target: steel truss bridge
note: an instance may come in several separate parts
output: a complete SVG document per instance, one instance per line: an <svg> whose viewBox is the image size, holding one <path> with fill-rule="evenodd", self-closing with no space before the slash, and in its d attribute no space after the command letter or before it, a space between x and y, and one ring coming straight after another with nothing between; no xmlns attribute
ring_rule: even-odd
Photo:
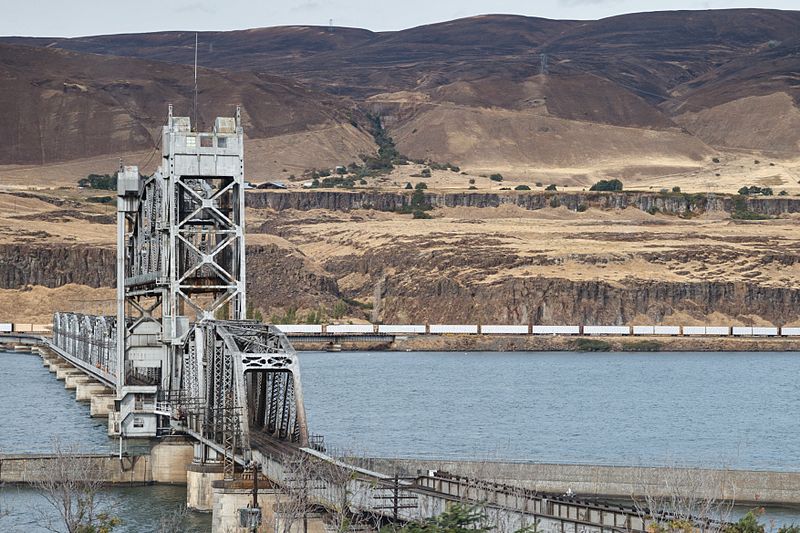
<svg viewBox="0 0 800 533"><path fill-rule="evenodd" d="M152 176L141 176L137 167L123 167L118 174L117 209L117 316L92 316L73 313L55 313L52 340L41 340L58 355L116 391L115 411L109 416L109 432L125 440L183 433L195 439L195 461L223 463L224 479L233 479L238 466L259 463L263 474L283 488L297 481L292 468L304 457L347 471L345 484L312 483L315 500L334 506L349 494L354 512L377 513L398 520L420 519L443 512L452 501L482 502L501 520L516 520L517 525L538 521L540 530L555 533L645 531L647 525L633 511L586 502L567 501L523 489L437 474L402 480L341 463L325 455L308 434L297 355L284 334L276 327L247 319L244 205L243 134L239 108L233 118L217 118L212 132L194 132L187 117L174 117L170 106L167 124L162 128L162 164Z"/></svg>
<svg viewBox="0 0 800 533"><path fill-rule="evenodd" d="M247 319L244 208L244 141L239 108L234 117L218 117L210 133L193 132L189 118L174 116L170 105L167 123L162 129L162 164L152 176L141 176L137 167L122 167L117 180L117 316L93 316L57 312L53 321L52 347L60 354L115 389L118 401L109 423L110 431L121 439L150 438L179 431L201 442L199 460L224 461L226 476L233 476L235 464L251 461L253 437L261 436L302 447L309 444L297 355L285 336L274 327Z"/></svg>

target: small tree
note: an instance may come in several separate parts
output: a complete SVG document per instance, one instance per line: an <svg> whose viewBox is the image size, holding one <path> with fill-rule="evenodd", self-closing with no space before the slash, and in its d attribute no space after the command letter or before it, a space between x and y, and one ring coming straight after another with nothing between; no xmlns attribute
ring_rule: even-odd
<svg viewBox="0 0 800 533"><path fill-rule="evenodd" d="M64 446L56 439L53 444L53 452L52 457L40 474L40 478L33 484L40 492L44 498L57 513L60 524L63 528L53 524L51 518L43 515L43 526L52 531L61 531L65 528L68 533L109 533L117 526L121 524L121 520L110 513L108 502L103 503L99 497L104 481L101 462L96 458L80 454L75 446Z"/></svg>
<svg viewBox="0 0 800 533"><path fill-rule="evenodd" d="M246 318L249 319L255 320L259 322L263 322L263 315L259 309L253 307L252 303L248 303L246 311Z"/></svg>
<svg viewBox="0 0 800 533"><path fill-rule="evenodd" d="M673 531L693 531L693 525L702 525L702 530L707 533L755 533L751 531L727 531L729 519L734 505L735 487L725 472L718 470L704 470L670 466L661 468L656 471L644 468L634 472L635 494L630 495L637 513L646 525L648 531L668 532ZM659 477L653 479L653 474Z"/></svg>
<svg viewBox="0 0 800 533"><path fill-rule="evenodd" d="M528 191L532 189L527 185L519 185L514 188L514 190L524 191Z"/></svg>
<svg viewBox="0 0 800 533"><path fill-rule="evenodd" d="M424 182L420 182L415 185L415 189L419 190L428 189L427 184L423 183Z"/></svg>
<svg viewBox="0 0 800 533"><path fill-rule="evenodd" d="M489 176L489 179L496 182L502 182L504 178L503 177L502 175L498 173L494 173Z"/></svg>
<svg viewBox="0 0 800 533"><path fill-rule="evenodd" d="M186 505L180 505L173 512L162 515L159 519L157 527L157 533L182 533L186 531L186 523L188 516L188 511Z"/></svg>
<svg viewBox="0 0 800 533"><path fill-rule="evenodd" d="M681 188L679 186L675 186L672 188L672 192L675 193L679 193L681 192Z"/></svg>
<svg viewBox="0 0 800 533"><path fill-rule="evenodd" d="M764 509L761 508L751 510L747 513L737 522L728 526L723 528L723 533L765 533L765 526L758 521L758 516L764 514Z"/></svg>
<svg viewBox="0 0 800 533"><path fill-rule="evenodd" d="M554 184L550 184L544 189L547 191L557 191L557 186Z"/></svg>
<svg viewBox="0 0 800 533"><path fill-rule="evenodd" d="M414 188L410 182L407 182L405 185L404 189L408 190L412 190Z"/></svg>
<svg viewBox="0 0 800 533"><path fill-rule="evenodd" d="M610 180L601 180L590 187L590 191L623 191L623 183L618 179L612 179Z"/></svg>
<svg viewBox="0 0 800 533"><path fill-rule="evenodd" d="M335 319L340 319L346 315L347 309L347 304L342 300L338 300L334 305L331 311L331 316Z"/></svg>

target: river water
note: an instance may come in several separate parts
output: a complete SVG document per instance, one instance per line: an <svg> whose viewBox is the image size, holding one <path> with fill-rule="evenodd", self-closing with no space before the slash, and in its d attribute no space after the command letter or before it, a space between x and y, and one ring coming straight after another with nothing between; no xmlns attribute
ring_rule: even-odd
<svg viewBox="0 0 800 533"><path fill-rule="evenodd" d="M800 391L796 383L800 372L800 356L790 353L323 353L300 353L301 371L310 431L324 435L329 446L380 456L423 456L465 458L491 458L543 462L631 465L683 464L744 469L800 470Z"/></svg>
<svg viewBox="0 0 800 533"><path fill-rule="evenodd" d="M687 464L703 466L800 471L800 424L797 379L800 374L800 356L788 353L436 353L303 352L299 355L310 432L324 435L329 448L377 456L462 458L627 465ZM105 420L88 418L88 406L75 402L73 393L44 368L36 355L0 352L0 453L50 451L55 436L65 443L79 443L87 451L112 451L115 445L106 436ZM107 496L126 523L120 531L152 531L159 517L185 501L185 489L178 487L137 487L111 490ZM47 507L31 489L4 488L0 493L0 507L6 506L12 512L0 521L0 531L36 531L37 511ZM193 513L186 531L207 531L211 517ZM783 521L800 521L800 512L774 509Z"/></svg>

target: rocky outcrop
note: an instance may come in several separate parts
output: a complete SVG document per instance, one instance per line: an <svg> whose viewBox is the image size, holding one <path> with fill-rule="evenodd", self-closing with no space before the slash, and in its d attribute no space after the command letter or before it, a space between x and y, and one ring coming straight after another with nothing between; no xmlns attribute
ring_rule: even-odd
<svg viewBox="0 0 800 533"><path fill-rule="evenodd" d="M434 207L471 207L484 208L512 205L529 210L562 206L574 211L589 207L603 209L625 209L630 207L653 213L657 211L672 215L695 214L712 211L729 213L744 210L771 216L800 212L800 198L780 197L745 198L713 194L699 194L628 192L611 193L595 192L525 192L509 191L494 193L472 192L450 193L429 192L425 194L425 202ZM382 211L399 211L411 205L411 192L397 192L324 190L294 192L286 191L267 191L249 192L245 198L249 208L267 208L279 211L290 209L301 210L321 209L339 211L349 211L359 209L372 209Z"/></svg>
<svg viewBox="0 0 800 533"><path fill-rule="evenodd" d="M630 324L644 319L653 324L669 322L671 314L680 313L708 322L707 317L715 313L724 314L736 321L739 316L746 324L754 314L776 325L797 321L800 316L800 290L738 283L701 282L697 283L651 282L636 280L613 284L601 281L574 281L556 278L539 278L509 279L491 284L465 285L446 277L426 282L416 282L389 278L383 284L382 321L390 323L398 319L415 323L435 322L468 323L598 324L603 325Z"/></svg>
<svg viewBox="0 0 800 533"><path fill-rule="evenodd" d="M275 245L260 246L247 246L247 291L248 301L257 308L264 309L293 307L297 308L316 309L321 305L330 306L336 302L339 296L339 289L335 278L314 264L298 252Z"/></svg>
<svg viewBox="0 0 800 533"><path fill-rule="evenodd" d="M4 244L0 246L0 288L19 288L28 285L39 285L52 288L72 283L96 287L113 286L115 283L116 253L114 249L81 245L51 245Z"/></svg>
<svg viewBox="0 0 800 533"><path fill-rule="evenodd" d="M30 285L38 285L52 288L71 283L93 287L111 287L116 285L116 249L76 245L53 246L16 245L0 245L0 289L16 289ZM247 246L248 268L247 288L249 301L257 307L265 309L280 307L317 308L320 304L333 305L339 296L339 289L335 278L308 260L298 252L275 245L258 246Z"/></svg>

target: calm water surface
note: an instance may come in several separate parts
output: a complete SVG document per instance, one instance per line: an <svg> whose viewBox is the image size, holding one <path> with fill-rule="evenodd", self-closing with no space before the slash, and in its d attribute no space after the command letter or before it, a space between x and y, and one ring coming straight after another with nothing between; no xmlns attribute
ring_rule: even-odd
<svg viewBox="0 0 800 533"><path fill-rule="evenodd" d="M31 452L48 452L52 450L53 439L57 437L66 445L76 444L86 451L113 451L115 442L107 438L106 419L90 419L88 404L75 402L73 391L66 391L63 381L59 381L42 364L41 358L32 354L0 352L0 453ZM175 512L186 500L186 487L164 486L141 487L111 487L103 496L115 515L123 520L122 526L114 530L123 533L154 532L161 517ZM0 512L0 533L38 533L51 530L44 527L55 517L51 506L31 488L6 486L0 489ZM188 513L185 529L187 533L210 531L210 514Z"/></svg>
<svg viewBox="0 0 800 533"><path fill-rule="evenodd" d="M662 353L655 354L501 353L305 353L299 354L310 432L325 435L329 447L382 456L447 457L603 464L683 464L800 471L800 424L797 379L800 374L800 356L789 353ZM86 451L113 451L115 443L107 438L105 419L90 419L87 404L81 404L42 365L40 358L27 353L0 353L0 453L49 451L56 436L66 443L79 443ZM161 515L170 512L185 501L184 487L112 488L106 496L125 522L121 532L152 531ZM11 513L0 521L0 531L39 531L39 512L47 507L31 489L7 487L0 491L0 505ZM211 516L192 513L186 531L208 531ZM771 509L783 521L800 521L797 510Z"/></svg>
<svg viewBox="0 0 800 533"><path fill-rule="evenodd" d="M299 354L310 432L324 435L329 446L381 456L421 456L507 459L545 462L641 465L686 463L695 465L800 471L800 423L797 379L800 374L800 355L789 353L368 353L307 353Z"/></svg>

